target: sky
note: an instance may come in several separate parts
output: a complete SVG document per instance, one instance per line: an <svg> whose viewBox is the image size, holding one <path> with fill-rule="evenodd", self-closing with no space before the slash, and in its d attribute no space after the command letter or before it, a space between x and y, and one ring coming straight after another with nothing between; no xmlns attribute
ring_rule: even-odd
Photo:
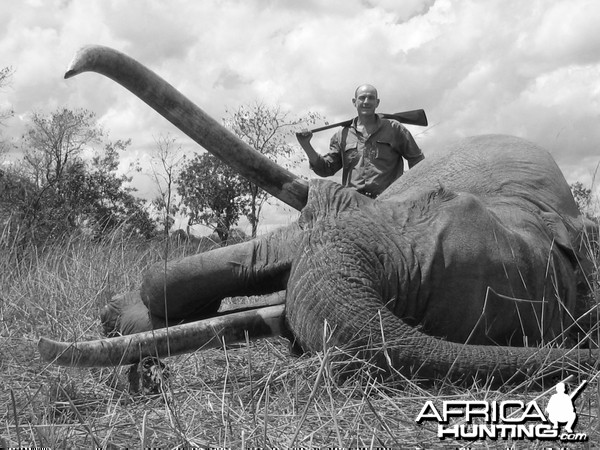
<svg viewBox="0 0 600 450"><path fill-rule="evenodd" d="M90 72L64 81L63 75L76 50L87 44L107 45L130 55L163 77L218 121L240 106L258 101L301 116L314 111L331 123L354 116L351 100L355 87L365 82L377 86L381 100L379 111L388 113L423 108L428 115L430 127L408 126L425 155L435 153L460 137L490 133L512 134L534 141L551 152L569 183L579 181L600 195L596 170L600 162L600 1L594 0L280 0L19 0L0 0L0 68L10 66L15 70L10 85L0 90L0 108L12 108L16 113L1 130L5 138L18 140L32 112L51 112L60 107L84 108L95 112L111 140L133 139L123 163L149 158L155 148L155 137L167 134L176 138L187 154L202 150L137 98L113 82ZM293 221L293 213L277 206L268 209L263 220L265 226ZM320 153L327 152L331 130L317 134L312 142ZM141 196L152 197L152 184L138 180ZM312 177L305 159L295 171Z"/></svg>

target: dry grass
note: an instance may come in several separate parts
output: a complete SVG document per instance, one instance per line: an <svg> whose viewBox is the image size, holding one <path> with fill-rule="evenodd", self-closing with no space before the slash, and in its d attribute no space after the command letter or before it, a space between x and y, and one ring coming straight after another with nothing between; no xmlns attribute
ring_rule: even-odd
<svg viewBox="0 0 600 450"><path fill-rule="evenodd" d="M138 288L143 269L164 256L164 248L137 243L116 234L112 240L103 244L69 240L37 252L31 249L20 253L19 261L10 247L0 255L0 371L3 388L0 392L0 433L4 446L29 446L59 448L185 447L270 448L278 446L361 448L556 448L566 446L555 442L533 441L509 442L499 441L469 442L439 441L434 424L415 424L415 419L427 400L462 399L492 400L521 399L529 401L542 393L508 385L497 390L481 385L457 387L441 381L426 387L408 380L385 386L362 372L340 384L331 373L330 360L332 349L322 354L297 358L289 355L287 342L282 339L261 340L239 348L205 351L168 359L170 378L161 396L151 397L131 395L126 388L126 368L96 369L62 368L44 364L38 357L36 343L40 335L65 340L96 338L100 335L98 316L101 308L113 293ZM592 381L577 401L579 420L576 431L589 434L592 449L600 440L600 424L596 415L600 392L594 372L581 376ZM170 257L187 250L179 248L170 252Z"/></svg>

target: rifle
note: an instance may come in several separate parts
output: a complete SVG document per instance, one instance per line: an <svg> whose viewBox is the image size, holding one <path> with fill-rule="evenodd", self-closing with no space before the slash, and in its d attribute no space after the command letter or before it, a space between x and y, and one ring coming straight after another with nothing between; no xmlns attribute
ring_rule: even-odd
<svg viewBox="0 0 600 450"><path fill-rule="evenodd" d="M568 396L572 399L570 400L574 400L577 395L579 394L583 387L587 384L588 380L585 380Z"/></svg>
<svg viewBox="0 0 600 450"><path fill-rule="evenodd" d="M393 114L380 114L383 118L396 120L402 123L421 126L428 126L428 121L426 115L423 109L407 111ZM353 119L349 119L341 122L327 125L310 130L311 133L315 133L321 131L341 126L344 127L351 125Z"/></svg>

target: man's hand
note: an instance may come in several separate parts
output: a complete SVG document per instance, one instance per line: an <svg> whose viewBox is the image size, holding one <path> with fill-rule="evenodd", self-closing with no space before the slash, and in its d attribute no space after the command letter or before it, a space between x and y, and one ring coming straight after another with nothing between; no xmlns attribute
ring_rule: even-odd
<svg viewBox="0 0 600 450"><path fill-rule="evenodd" d="M309 144L313 136L313 134L310 130L306 129L304 129L300 132L296 133L296 136L299 143L304 149L305 144Z"/></svg>
<svg viewBox="0 0 600 450"><path fill-rule="evenodd" d="M302 131L296 134L297 139L300 145L305 152L309 160L311 166L315 164L319 158L319 156L310 143L310 141L314 133L307 129L303 129Z"/></svg>

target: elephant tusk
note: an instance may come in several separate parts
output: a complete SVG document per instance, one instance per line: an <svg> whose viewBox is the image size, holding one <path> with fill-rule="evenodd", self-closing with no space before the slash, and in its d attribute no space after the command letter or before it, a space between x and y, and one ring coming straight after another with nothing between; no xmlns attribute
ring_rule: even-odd
<svg viewBox="0 0 600 450"><path fill-rule="evenodd" d="M42 337L37 344L41 358L45 361L63 366L86 367L104 367L137 363L146 356L166 357L208 348L215 348L223 345L223 341L228 344L246 341L246 329L250 339L278 336L284 334L284 305L277 305L224 315L186 324L120 337L78 342L59 342Z"/></svg>
<svg viewBox="0 0 600 450"><path fill-rule="evenodd" d="M102 74L120 84L137 96L201 146L229 165L247 179L287 204L298 210L302 209L307 202L308 186L304 180L281 167L265 156L253 149L217 122L158 75L130 57L111 48L100 46L86 46L78 51L65 74L65 78L70 78L80 73L90 71Z"/></svg>

